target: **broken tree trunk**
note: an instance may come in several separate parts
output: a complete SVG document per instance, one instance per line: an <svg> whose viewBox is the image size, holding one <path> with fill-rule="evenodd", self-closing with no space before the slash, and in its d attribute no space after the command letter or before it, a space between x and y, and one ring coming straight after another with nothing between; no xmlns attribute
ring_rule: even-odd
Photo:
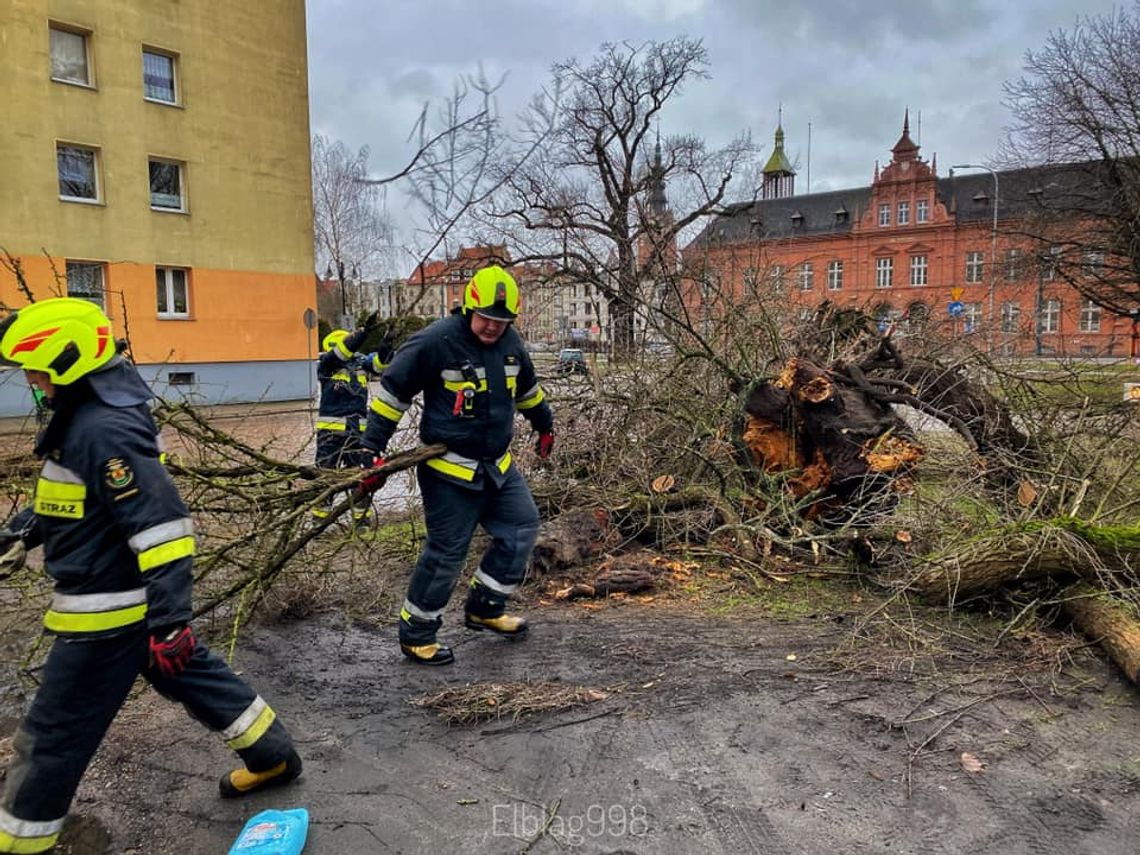
<svg viewBox="0 0 1140 855"><path fill-rule="evenodd" d="M943 554L931 556L909 583L910 588L928 600L954 603L964 598L993 591L1000 586L1041 577L1075 575L1093 581L1101 571L1109 578L1116 576L1124 586L1134 584L1132 577L1140 548L1140 526L1095 526L1070 517L1044 522L1036 522L997 529L959 543Z"/></svg>
<svg viewBox="0 0 1140 855"><path fill-rule="evenodd" d="M1078 629L1087 637L1099 643L1132 682L1140 684L1140 623L1134 610L1129 605L1115 599L1106 592L1086 583L1078 583L1065 590L1064 607Z"/></svg>

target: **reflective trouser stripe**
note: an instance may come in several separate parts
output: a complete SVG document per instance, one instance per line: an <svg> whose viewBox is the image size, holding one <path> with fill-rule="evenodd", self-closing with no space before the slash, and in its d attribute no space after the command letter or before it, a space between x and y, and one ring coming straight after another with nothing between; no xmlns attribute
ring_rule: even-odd
<svg viewBox="0 0 1140 855"><path fill-rule="evenodd" d="M422 620L429 621L433 621L439 619L443 612L443 609L432 611L428 611L420 608L415 605L409 600L405 600L401 610L401 617L415 617Z"/></svg>
<svg viewBox="0 0 1140 855"><path fill-rule="evenodd" d="M540 386L536 385L526 392L521 399L516 402L517 409L523 410L531 408L541 403L545 398L544 392Z"/></svg>
<svg viewBox="0 0 1140 855"><path fill-rule="evenodd" d="M316 430L345 431L347 428L346 418L336 418L338 419L328 418L316 421Z"/></svg>
<svg viewBox="0 0 1140 855"><path fill-rule="evenodd" d="M222 735L228 747L234 750L241 750L249 747L264 735L276 718L276 714L261 697L257 696L254 700L238 717L234 722L222 731Z"/></svg>
<svg viewBox="0 0 1140 855"><path fill-rule="evenodd" d="M73 633L99 632L131 625L145 620L147 608L145 587L123 592L79 595L55 595L43 621L45 628L53 632Z"/></svg>
<svg viewBox="0 0 1140 855"><path fill-rule="evenodd" d="M140 572L145 572L156 567L195 554L195 540L193 536L186 536L162 544L138 553L138 561Z"/></svg>
<svg viewBox="0 0 1140 855"><path fill-rule="evenodd" d="M58 838L64 822L64 818L47 821L32 821L18 819L0 807L0 852L15 853L37 853L46 851L54 845Z"/></svg>
<svg viewBox="0 0 1140 855"><path fill-rule="evenodd" d="M472 585L481 584L496 593L505 596L513 593L520 587L516 584L510 585L505 585L499 582L488 575L480 568L474 575L472 579Z"/></svg>

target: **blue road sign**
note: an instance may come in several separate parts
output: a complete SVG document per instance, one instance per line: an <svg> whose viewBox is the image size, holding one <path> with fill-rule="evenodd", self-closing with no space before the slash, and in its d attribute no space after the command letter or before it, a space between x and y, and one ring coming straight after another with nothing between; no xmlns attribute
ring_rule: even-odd
<svg viewBox="0 0 1140 855"><path fill-rule="evenodd" d="M959 301L955 300L948 303L947 308L948 314L952 317L961 317L964 313L964 304Z"/></svg>

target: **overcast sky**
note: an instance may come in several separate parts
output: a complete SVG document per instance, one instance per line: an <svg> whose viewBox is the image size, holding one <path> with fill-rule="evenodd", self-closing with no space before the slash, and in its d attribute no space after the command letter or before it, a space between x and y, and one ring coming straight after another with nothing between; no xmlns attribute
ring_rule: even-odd
<svg viewBox="0 0 1140 855"><path fill-rule="evenodd" d="M504 118L514 117L548 75L553 62L574 56L586 63L604 42L663 40L682 34L702 39L709 53L711 79L695 82L667 106L662 117L662 134L695 133L715 148L747 129L767 157L781 103L788 155L798 164L797 192L806 193L809 167L808 128L811 124L810 190L819 191L869 184L876 161L886 163L900 132L905 108L910 107L911 133L926 160L936 153L941 176L952 163L986 161L996 149L1007 120L1001 84L1019 74L1026 49L1042 47L1050 30L1071 28L1080 14L1101 15L1114 8L1108 0L642 0L308 0L311 130L354 148L369 145L374 175L398 170L414 149L406 137L425 100L446 98L457 78L482 67L489 79L508 74L498 102Z"/></svg>

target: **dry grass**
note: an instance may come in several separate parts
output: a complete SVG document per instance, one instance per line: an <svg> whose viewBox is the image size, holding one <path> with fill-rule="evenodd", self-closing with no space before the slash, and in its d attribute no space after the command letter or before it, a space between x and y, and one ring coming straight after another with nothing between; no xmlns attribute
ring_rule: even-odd
<svg viewBox="0 0 1140 855"><path fill-rule="evenodd" d="M419 708L433 711L449 725L470 725L491 720L506 719L514 721L530 715L563 711L603 700L608 697L608 692L581 686L568 686L553 682L526 682L507 683L478 683L449 688L411 699L409 703Z"/></svg>

